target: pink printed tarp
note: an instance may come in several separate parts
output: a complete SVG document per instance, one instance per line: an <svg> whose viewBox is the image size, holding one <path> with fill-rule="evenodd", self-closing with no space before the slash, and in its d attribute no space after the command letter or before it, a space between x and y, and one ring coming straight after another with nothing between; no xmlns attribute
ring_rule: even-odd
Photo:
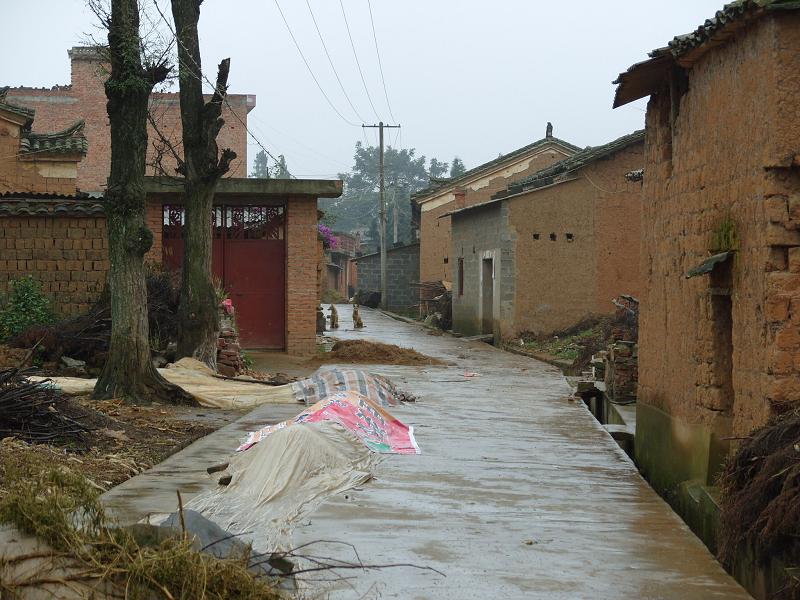
<svg viewBox="0 0 800 600"><path fill-rule="evenodd" d="M290 426L329 420L337 422L355 435L372 451L378 453L419 454L420 450L414 438L413 427L405 425L380 406L361 394L351 391L332 394L319 401L292 419L248 433L246 441L236 450L240 452L248 449L275 431Z"/></svg>

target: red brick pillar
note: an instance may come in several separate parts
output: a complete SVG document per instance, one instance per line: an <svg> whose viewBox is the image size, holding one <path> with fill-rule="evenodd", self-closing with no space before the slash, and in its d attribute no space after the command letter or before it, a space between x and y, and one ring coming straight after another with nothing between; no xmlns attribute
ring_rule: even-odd
<svg viewBox="0 0 800 600"><path fill-rule="evenodd" d="M286 337L287 351L290 355L305 356L313 354L316 349L316 309L318 301L318 283L317 202L316 198L296 197L288 200L286 214L287 264L287 275L286 279L287 291Z"/></svg>

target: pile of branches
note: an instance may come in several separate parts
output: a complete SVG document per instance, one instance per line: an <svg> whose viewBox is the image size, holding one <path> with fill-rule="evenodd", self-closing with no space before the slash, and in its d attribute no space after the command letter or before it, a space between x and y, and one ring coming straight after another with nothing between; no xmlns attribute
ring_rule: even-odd
<svg viewBox="0 0 800 600"><path fill-rule="evenodd" d="M38 358L45 362L57 362L64 356L85 361L89 367L102 367L107 355L111 330L111 310L109 293L104 293L87 313L66 319L51 325L41 325L30 327L8 342L13 347L26 349L36 347ZM179 286L175 275L169 272L150 268L146 277L151 345L154 351L164 351L168 343L177 339L177 312L179 297Z"/></svg>
<svg viewBox="0 0 800 600"><path fill-rule="evenodd" d="M0 370L0 438L13 437L31 443L72 443L83 446L87 443L85 435L89 428L64 413L67 401L60 393L46 382L33 382L22 372L17 369Z"/></svg>
<svg viewBox="0 0 800 600"><path fill-rule="evenodd" d="M719 483L722 490L718 557L730 570L738 557L752 555L762 565L775 558L788 567L800 567L800 408L778 417L745 440L729 461ZM800 581L795 576L774 598L800 599Z"/></svg>
<svg viewBox="0 0 800 600"><path fill-rule="evenodd" d="M420 290L420 300L421 314L426 317L426 321L442 330L448 330L452 329L452 291L441 281L425 281L412 284Z"/></svg>

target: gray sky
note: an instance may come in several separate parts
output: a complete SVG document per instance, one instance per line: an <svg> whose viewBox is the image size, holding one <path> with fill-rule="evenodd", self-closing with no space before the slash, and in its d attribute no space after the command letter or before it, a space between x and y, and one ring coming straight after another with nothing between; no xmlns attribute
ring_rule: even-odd
<svg viewBox="0 0 800 600"><path fill-rule="evenodd" d="M611 110L615 76L676 35L694 29L721 7L724 0L625 0L556 2L524 0L371 0L391 112L403 126L400 140L392 131L390 141L447 162L458 154L470 168L543 137L547 120L554 122L554 135L580 146L601 144L643 126L644 102ZM250 129L273 154L284 154L293 175L309 177L329 177L351 167L354 143L364 138L359 119L348 104L328 63L305 0L278 0L318 82L342 115L360 126L349 125L332 110L313 81L289 35L274 0L204 0L201 17L201 41L204 69L212 80L218 60L231 57L230 92L256 94L257 106L250 114ZM0 85L48 86L70 82L67 49L86 40L95 20L82 0L3 1L7 29L0 41L3 60L0 70ZM346 91L360 116L370 125L380 119L391 122L378 67L367 0L343 0L366 85L378 116L372 111L353 56L338 0L308 0ZM250 163L258 148L252 139L247 153ZM367 130L368 139L375 144L375 130ZM158 0L169 16L168 0Z"/></svg>

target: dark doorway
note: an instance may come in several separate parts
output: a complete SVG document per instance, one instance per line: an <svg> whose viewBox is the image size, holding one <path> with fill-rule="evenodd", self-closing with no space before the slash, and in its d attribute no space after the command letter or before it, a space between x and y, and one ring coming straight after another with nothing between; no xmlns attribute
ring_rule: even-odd
<svg viewBox="0 0 800 600"><path fill-rule="evenodd" d="M482 333L487 334L494 334L494 329L493 316L494 312L493 308L494 290L494 262L492 258L482 259Z"/></svg>

